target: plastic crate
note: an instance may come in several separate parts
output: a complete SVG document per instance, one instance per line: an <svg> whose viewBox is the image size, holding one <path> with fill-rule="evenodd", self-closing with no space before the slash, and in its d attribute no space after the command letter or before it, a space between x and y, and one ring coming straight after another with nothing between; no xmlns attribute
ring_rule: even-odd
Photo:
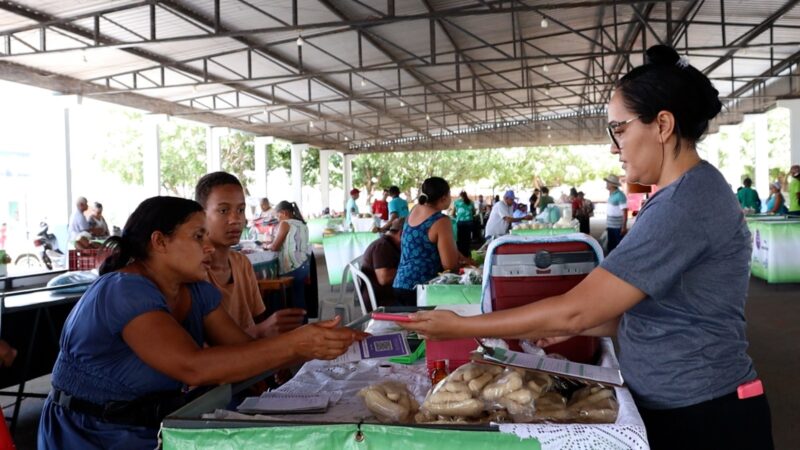
<svg viewBox="0 0 800 450"><path fill-rule="evenodd" d="M99 249L87 249L81 250L76 249L72 250L69 250L69 271L88 271L99 267L109 254L107 250Z"/></svg>

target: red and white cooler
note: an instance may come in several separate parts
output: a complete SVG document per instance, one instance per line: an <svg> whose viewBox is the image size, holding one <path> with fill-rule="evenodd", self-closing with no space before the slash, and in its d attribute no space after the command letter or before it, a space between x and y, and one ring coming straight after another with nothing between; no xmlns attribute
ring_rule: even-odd
<svg viewBox="0 0 800 450"><path fill-rule="evenodd" d="M482 309L484 313L512 308L535 302L542 299L565 293L582 281L603 259L602 249L595 239L581 232L566 235L548 236L504 236L492 242L487 252L484 269L484 282L482 296ZM558 353L575 362L594 363L599 345L598 338L578 336L547 348L547 353ZM512 349L518 346L518 342L510 342Z"/></svg>
<svg viewBox="0 0 800 450"><path fill-rule="evenodd" d="M487 250L484 266L481 309L483 313L517 307L566 292L583 280L603 259L602 249L595 239L582 233L574 233L569 235L547 236L504 236L492 241ZM469 355L477 346L473 338L441 341L428 341L426 351L428 370L432 370L436 360L447 359L450 372L469 361ZM599 344L599 338L579 336L546 348L546 352L560 354L573 361L584 363L595 363ZM508 341L512 350L520 350L518 341Z"/></svg>

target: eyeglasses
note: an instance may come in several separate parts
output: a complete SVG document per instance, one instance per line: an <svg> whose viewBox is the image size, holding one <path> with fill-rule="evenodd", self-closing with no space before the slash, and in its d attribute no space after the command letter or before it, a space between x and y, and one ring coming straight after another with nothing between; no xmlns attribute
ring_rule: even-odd
<svg viewBox="0 0 800 450"><path fill-rule="evenodd" d="M616 130L620 127L628 124L635 120L640 119L640 115L625 121L612 121L608 123L607 128L607 133L613 144L617 149L621 149L621 147L615 136Z"/></svg>

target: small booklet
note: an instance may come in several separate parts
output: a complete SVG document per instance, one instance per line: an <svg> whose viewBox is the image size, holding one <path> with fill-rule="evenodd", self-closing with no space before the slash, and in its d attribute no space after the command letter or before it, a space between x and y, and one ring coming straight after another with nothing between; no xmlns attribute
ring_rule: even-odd
<svg viewBox="0 0 800 450"><path fill-rule="evenodd" d="M479 352L472 353L473 360L532 370L581 381L613 386L623 386L624 382L620 370L614 368L578 363L562 359L535 355L508 350L501 348L490 348L492 355Z"/></svg>
<svg viewBox="0 0 800 450"><path fill-rule="evenodd" d="M365 359L380 358L384 358L409 355L411 352L406 338L407 332L400 332L378 335L372 335L359 342L354 342L345 353L331 362L337 364L353 362Z"/></svg>
<svg viewBox="0 0 800 450"><path fill-rule="evenodd" d="M304 413L322 413L326 411L331 399L331 395L327 393L311 394L305 394L286 392L267 392L258 397L248 397L236 408L240 412L250 414L281 414Z"/></svg>

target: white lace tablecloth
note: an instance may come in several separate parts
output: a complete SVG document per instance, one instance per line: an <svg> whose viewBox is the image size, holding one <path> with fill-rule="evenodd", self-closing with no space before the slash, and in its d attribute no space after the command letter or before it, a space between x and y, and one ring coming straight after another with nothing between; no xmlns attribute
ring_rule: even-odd
<svg viewBox="0 0 800 450"><path fill-rule="evenodd" d="M313 361L305 364L294 378L278 390L283 392L314 393L341 393L341 398L323 414L261 415L244 415L232 411L218 410L203 417L221 419L227 418L278 421L329 422L377 422L356 393L363 387L391 379L405 384L421 404L430 385L425 364L409 366L391 364L391 373L384 375L379 374L379 364L387 361L367 360L338 366L322 361ZM521 438L536 438L541 444L543 450L558 449L649 449L644 426L628 389L615 388L620 408L615 424L499 424L500 432L514 434ZM611 339L602 339L602 366L618 367Z"/></svg>

